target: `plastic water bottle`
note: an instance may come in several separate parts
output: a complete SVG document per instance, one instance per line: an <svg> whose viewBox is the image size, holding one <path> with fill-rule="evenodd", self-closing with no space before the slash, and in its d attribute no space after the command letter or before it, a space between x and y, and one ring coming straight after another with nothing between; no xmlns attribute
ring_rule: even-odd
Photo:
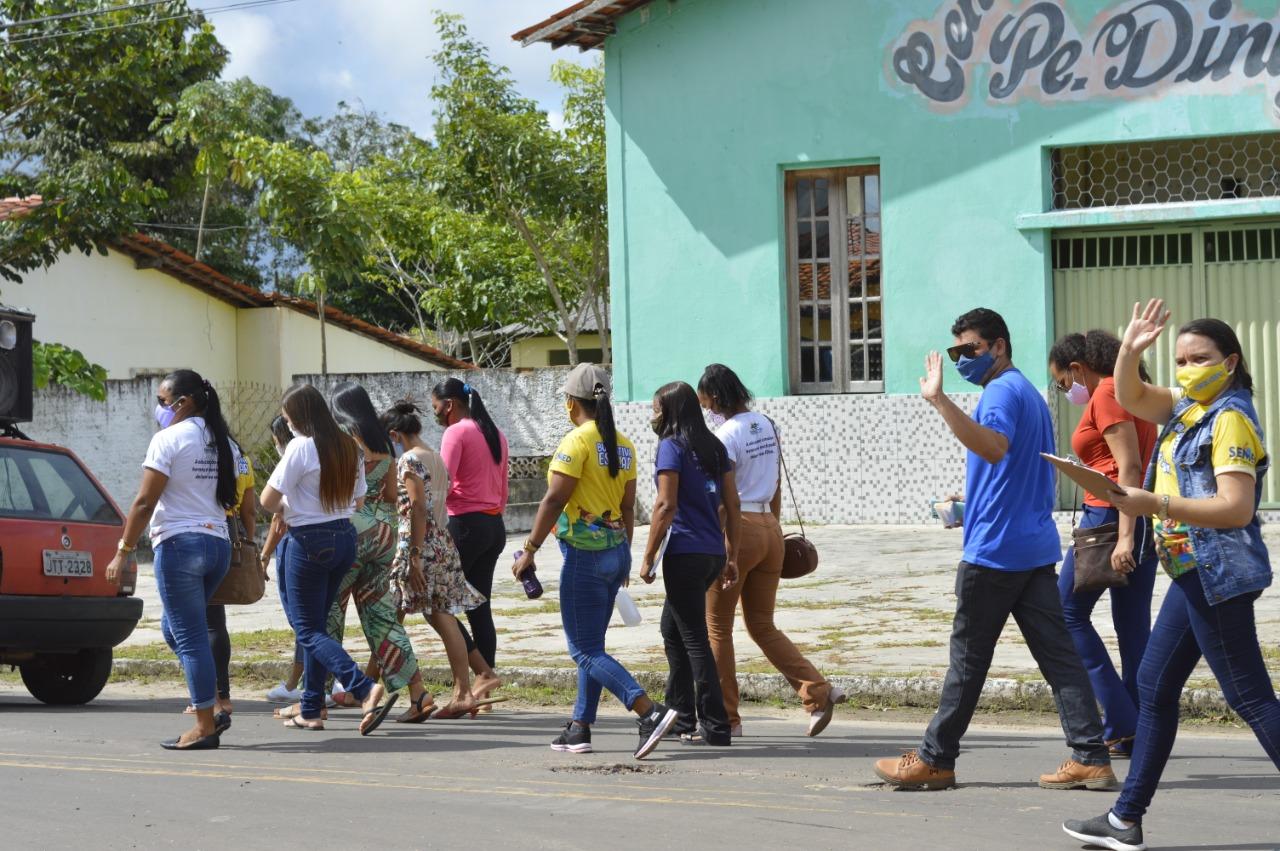
<svg viewBox="0 0 1280 851"><path fill-rule="evenodd" d="M632 597L626 588L620 588L615 599L615 606L625 626L630 627L638 626L642 621L642 617Z"/></svg>
<svg viewBox="0 0 1280 851"><path fill-rule="evenodd" d="M543 595L544 589L536 574L535 568L532 567L523 573L520 579L522 585L528 599L538 599ZM517 562L522 558L524 554L523 550L519 550L514 554L514 558Z"/></svg>

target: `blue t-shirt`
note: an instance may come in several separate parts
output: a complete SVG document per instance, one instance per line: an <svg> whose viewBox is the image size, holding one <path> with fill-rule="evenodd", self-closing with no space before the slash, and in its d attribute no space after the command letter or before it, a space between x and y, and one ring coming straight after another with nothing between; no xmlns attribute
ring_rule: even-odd
<svg viewBox="0 0 1280 851"><path fill-rule="evenodd" d="M655 465L655 482L659 473L670 471L678 473L677 508L666 553L670 555L691 554L725 556L726 552L719 515L720 502L719 479L711 479L704 473L693 451L676 439L666 438L659 443Z"/></svg>
<svg viewBox="0 0 1280 851"><path fill-rule="evenodd" d="M967 460L964 530L964 562L1007 571L1025 571L1056 563L1061 559L1059 535L1052 518L1055 494L1054 468L1038 454L1055 452L1055 438L1048 405L1020 371L1010 368L989 382L983 391L974 414L974 421L1007 437L1010 446L1004 458L994 466L970 450Z"/></svg>

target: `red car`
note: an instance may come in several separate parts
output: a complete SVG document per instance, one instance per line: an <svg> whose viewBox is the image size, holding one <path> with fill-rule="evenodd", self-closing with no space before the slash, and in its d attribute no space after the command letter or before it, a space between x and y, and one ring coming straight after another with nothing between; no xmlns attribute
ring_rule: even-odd
<svg viewBox="0 0 1280 851"><path fill-rule="evenodd" d="M116 552L125 520L112 498L74 453L64 448L20 439L0 438L0 664L18 665L24 683L34 697L48 704L84 704L98 695L111 674L113 648L128 637L141 617L143 601L133 596L138 568L133 562L118 586L107 581L104 571Z"/></svg>

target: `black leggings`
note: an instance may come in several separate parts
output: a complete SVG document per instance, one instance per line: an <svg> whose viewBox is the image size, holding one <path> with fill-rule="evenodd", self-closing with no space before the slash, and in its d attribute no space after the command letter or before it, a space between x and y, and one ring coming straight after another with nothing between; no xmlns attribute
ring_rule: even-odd
<svg viewBox="0 0 1280 851"><path fill-rule="evenodd" d="M217 697L222 700L230 700L229 667L231 652L231 645L227 627L225 606L220 604L209 604L206 609L207 630L215 664Z"/></svg>
<svg viewBox="0 0 1280 851"><path fill-rule="evenodd" d="M469 513L449 517L448 527L460 554L463 572L468 582L487 599L484 604L465 613L471 632L459 622L468 651L477 649L490 667L496 666L496 630L493 619L490 600L496 564L506 545L506 531L502 516L483 513Z"/></svg>
<svg viewBox="0 0 1280 851"><path fill-rule="evenodd" d="M706 620L706 593L719 580L725 564L725 557L693 554L668 555L663 560L661 575L664 581L666 596L660 623L669 669L666 691L667 703L680 714L676 727L682 732L695 732L699 721L710 744L725 745L730 744L730 729L715 661L710 645Z"/></svg>

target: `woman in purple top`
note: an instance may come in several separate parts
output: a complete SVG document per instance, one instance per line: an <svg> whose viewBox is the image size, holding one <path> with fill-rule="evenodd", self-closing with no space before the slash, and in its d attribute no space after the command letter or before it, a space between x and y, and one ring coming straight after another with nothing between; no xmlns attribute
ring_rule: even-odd
<svg viewBox="0 0 1280 851"><path fill-rule="evenodd" d="M674 382L661 387L653 398L652 428L659 438L655 472L657 491L641 577L647 583L653 582L660 543L671 534L661 563L666 595L661 624L668 664L667 703L680 714L675 728L686 741L726 746L731 744L730 727L707 630L705 600L708 589L718 581L727 589L737 581L736 554L740 521L739 499L731 464L724 446L706 426L695 390L685 382Z"/></svg>

